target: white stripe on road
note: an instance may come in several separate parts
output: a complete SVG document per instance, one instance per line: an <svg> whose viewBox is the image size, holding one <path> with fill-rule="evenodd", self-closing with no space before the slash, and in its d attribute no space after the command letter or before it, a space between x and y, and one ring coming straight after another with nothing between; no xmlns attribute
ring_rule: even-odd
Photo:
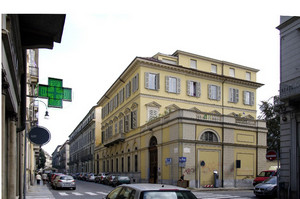
<svg viewBox="0 0 300 199"><path fill-rule="evenodd" d="M97 195L97 194L90 192L85 192L86 194L91 195Z"/></svg>
<svg viewBox="0 0 300 199"><path fill-rule="evenodd" d="M73 192L71 193L78 196L82 195L84 195L78 192Z"/></svg>
<svg viewBox="0 0 300 199"><path fill-rule="evenodd" d="M109 193L101 192L96 192L102 195L107 195Z"/></svg>
<svg viewBox="0 0 300 199"><path fill-rule="evenodd" d="M62 196L67 196L69 195L65 192L60 192L58 193Z"/></svg>

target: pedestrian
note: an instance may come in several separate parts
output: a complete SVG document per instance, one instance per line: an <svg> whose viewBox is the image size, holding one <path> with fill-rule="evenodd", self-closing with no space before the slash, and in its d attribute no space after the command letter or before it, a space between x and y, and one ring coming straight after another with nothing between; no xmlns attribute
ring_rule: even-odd
<svg viewBox="0 0 300 199"><path fill-rule="evenodd" d="M36 176L37 183L39 186L41 179L41 175L38 173Z"/></svg>
<svg viewBox="0 0 300 199"><path fill-rule="evenodd" d="M184 179L184 174L182 174L181 178L180 176L180 181L183 181Z"/></svg>
<svg viewBox="0 0 300 199"><path fill-rule="evenodd" d="M48 177L46 173L43 173L42 175L43 185L45 185L47 183L48 179Z"/></svg>

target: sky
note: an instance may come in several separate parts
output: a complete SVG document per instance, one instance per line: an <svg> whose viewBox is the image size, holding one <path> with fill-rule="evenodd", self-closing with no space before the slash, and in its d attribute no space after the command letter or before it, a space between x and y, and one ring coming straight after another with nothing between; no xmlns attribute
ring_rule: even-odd
<svg viewBox="0 0 300 199"><path fill-rule="evenodd" d="M273 96L279 94L279 66L280 62L279 43L279 32L276 28L280 23L280 15L300 16L300 1L294 0L201 0L188 0L182 1L172 0L133 1L129 0L93 1L88 0L79 2L61 1L40 1L36 0L20 1L12 0L0 9L1 13L65 13L66 17L62 39L61 43L55 43L53 50L41 49L39 53L39 84L48 84L48 77L63 79L63 86L72 88L73 96L72 102L63 102L63 109L48 108L50 119L44 119L45 106L40 103L39 125L48 129L51 134L51 141L42 147L47 153L52 154L57 146L63 144L76 127L136 56L150 57L157 53L171 54L179 50L255 68L260 70L257 75L257 82L264 84L257 92L257 107L259 116L259 102L268 100ZM48 100L40 99L46 103Z"/></svg>

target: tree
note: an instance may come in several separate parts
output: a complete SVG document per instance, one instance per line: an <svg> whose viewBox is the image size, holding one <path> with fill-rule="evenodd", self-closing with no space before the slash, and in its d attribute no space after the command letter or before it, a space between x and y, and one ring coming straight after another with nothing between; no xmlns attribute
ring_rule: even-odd
<svg viewBox="0 0 300 199"><path fill-rule="evenodd" d="M44 152L43 149L40 149L39 154L39 156L37 160L37 164L38 166L37 167L38 169L43 168L44 170L46 159L46 157Z"/></svg>
<svg viewBox="0 0 300 199"><path fill-rule="evenodd" d="M271 97L268 101L261 101L262 104L260 106L261 116L260 114L259 119L265 120L268 131L267 136L267 144L268 150L272 150L279 151L280 149L280 117L279 113L275 111L275 109L274 100L273 103L268 102L272 99L278 98L276 97L278 96L273 96L275 97Z"/></svg>

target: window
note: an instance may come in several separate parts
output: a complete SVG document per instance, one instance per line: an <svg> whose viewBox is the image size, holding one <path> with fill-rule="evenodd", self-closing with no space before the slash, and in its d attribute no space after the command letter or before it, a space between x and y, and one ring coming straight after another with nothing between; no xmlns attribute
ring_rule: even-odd
<svg viewBox="0 0 300 199"><path fill-rule="evenodd" d="M115 126L115 134L119 133L118 132L118 123L116 121Z"/></svg>
<svg viewBox="0 0 300 199"><path fill-rule="evenodd" d="M137 128L137 110L133 111L131 113L131 128L133 129Z"/></svg>
<svg viewBox="0 0 300 199"><path fill-rule="evenodd" d="M249 80L250 82L251 78L251 73L250 72L246 72L246 80Z"/></svg>
<svg viewBox="0 0 300 199"><path fill-rule="evenodd" d="M122 88L119 92L119 96L118 94L119 98L119 104L123 103L124 101L124 88Z"/></svg>
<svg viewBox="0 0 300 199"><path fill-rule="evenodd" d="M124 172L124 158L122 156L121 163L121 172Z"/></svg>
<svg viewBox="0 0 300 199"><path fill-rule="evenodd" d="M111 124L108 128L108 138L112 137L112 133L113 127Z"/></svg>
<svg viewBox="0 0 300 199"><path fill-rule="evenodd" d="M190 61L190 67L196 69L197 69L197 61L192 59Z"/></svg>
<svg viewBox="0 0 300 199"><path fill-rule="evenodd" d="M239 90L234 88L229 88L229 102L236 103L239 101Z"/></svg>
<svg viewBox="0 0 300 199"><path fill-rule="evenodd" d="M244 91L244 104L246 105L250 105L250 106L254 105L254 93L249 91Z"/></svg>
<svg viewBox="0 0 300 199"><path fill-rule="evenodd" d="M114 172L113 163L113 158L111 161L111 171Z"/></svg>
<svg viewBox="0 0 300 199"><path fill-rule="evenodd" d="M130 119L129 121L129 115L126 115L124 118L124 131L125 133L129 132L129 123Z"/></svg>
<svg viewBox="0 0 300 199"><path fill-rule="evenodd" d="M135 155L135 172L139 171L138 170L138 155Z"/></svg>
<svg viewBox="0 0 300 199"><path fill-rule="evenodd" d="M201 93L201 86L200 82L193 81L189 81L188 79L187 84L187 95L189 96L200 97Z"/></svg>
<svg viewBox="0 0 300 199"><path fill-rule="evenodd" d="M231 68L229 70L229 76L234 77L235 77L235 69Z"/></svg>
<svg viewBox="0 0 300 199"><path fill-rule="evenodd" d="M166 91L172 93L178 93L179 95L180 91L180 79L175 77L166 76Z"/></svg>
<svg viewBox="0 0 300 199"><path fill-rule="evenodd" d="M127 167L128 170L126 171L130 172L130 156L128 156Z"/></svg>
<svg viewBox="0 0 300 199"><path fill-rule="evenodd" d="M136 74L132 79L132 93L136 92L138 90L139 84L139 74Z"/></svg>
<svg viewBox="0 0 300 199"><path fill-rule="evenodd" d="M201 136L200 140L202 141L211 142L218 142L218 139L215 133L210 131L206 131L208 132L204 132Z"/></svg>
<svg viewBox="0 0 300 199"><path fill-rule="evenodd" d="M212 64L211 67L211 72L213 73L217 73L217 65Z"/></svg>
<svg viewBox="0 0 300 199"><path fill-rule="evenodd" d="M208 85L208 95L209 99L214 100L215 100L219 101L221 98L221 91L220 86L212 85Z"/></svg>
<svg viewBox="0 0 300 199"><path fill-rule="evenodd" d="M126 99L130 97L131 93L131 81L130 81L126 84L125 89L125 97Z"/></svg>
<svg viewBox="0 0 300 199"><path fill-rule="evenodd" d="M150 73L146 72L145 75L145 88L153 90L159 90L159 74Z"/></svg>
<svg viewBox="0 0 300 199"><path fill-rule="evenodd" d="M123 133L123 120L122 118L119 122L119 132L120 134Z"/></svg>
<svg viewBox="0 0 300 199"><path fill-rule="evenodd" d="M114 97L113 101L114 105L113 104L114 108L117 108L119 104L118 101L118 94Z"/></svg>
<svg viewBox="0 0 300 199"><path fill-rule="evenodd" d="M118 166L119 168L119 162L117 157L116 159L116 172L119 172Z"/></svg>
<svg viewBox="0 0 300 199"><path fill-rule="evenodd" d="M155 118L158 117L159 111L160 110L156 107L148 107L148 121L150 121L150 120Z"/></svg>

